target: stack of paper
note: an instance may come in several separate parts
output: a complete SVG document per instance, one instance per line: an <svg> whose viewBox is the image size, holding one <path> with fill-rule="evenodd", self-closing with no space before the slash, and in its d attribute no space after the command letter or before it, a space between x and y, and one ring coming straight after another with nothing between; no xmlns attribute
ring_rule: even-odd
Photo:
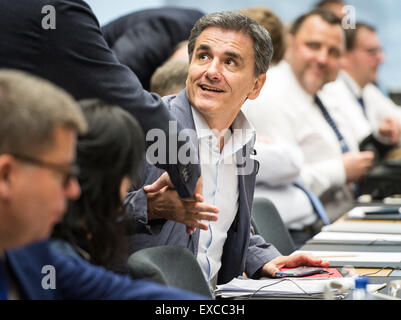
<svg viewBox="0 0 401 320"><path fill-rule="evenodd" d="M287 279L271 279L257 280L241 278L236 278L226 284L217 286L215 294L223 298L233 298L237 297L248 298L268 298L272 299L276 298L283 299L289 298L302 299L324 299L324 288L334 279ZM344 298L340 295L337 295L337 299Z"/></svg>
<svg viewBox="0 0 401 320"><path fill-rule="evenodd" d="M320 232L311 239L308 243L316 243L329 244L333 243L338 244L346 244L377 245L401 245L401 234L390 234L368 233L363 233L341 232Z"/></svg>
<svg viewBox="0 0 401 320"><path fill-rule="evenodd" d="M400 207L394 207L372 206L358 206L349 211L347 215L346 219L352 219L373 220L401 220Z"/></svg>
<svg viewBox="0 0 401 320"><path fill-rule="evenodd" d="M355 232L370 233L393 234L401 234L401 223L395 222L337 222L330 225L324 226L321 231L336 232Z"/></svg>
<svg viewBox="0 0 401 320"><path fill-rule="evenodd" d="M401 253L397 252L359 252L337 251L303 251L299 250L291 254L304 253L311 254L324 260L330 261L330 267L349 265L353 265L355 267L375 267L380 268L393 267L397 267L397 268L401 266Z"/></svg>

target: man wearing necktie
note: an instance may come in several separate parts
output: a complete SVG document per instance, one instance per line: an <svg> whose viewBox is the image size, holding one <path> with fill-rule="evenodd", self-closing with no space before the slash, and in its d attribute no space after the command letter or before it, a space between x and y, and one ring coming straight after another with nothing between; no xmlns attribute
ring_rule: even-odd
<svg viewBox="0 0 401 320"><path fill-rule="evenodd" d="M342 70L335 81L325 86L321 93L321 97L326 103L330 104L336 101L340 101L342 113L351 120L350 122L358 136L360 142L369 136L384 146L390 146L399 145L401 134L401 109L382 93L376 85L378 78L378 70L384 59L384 54L381 48L380 42L374 27L368 24L357 22L355 29L348 29L345 31L346 39L346 50L343 57L343 63ZM389 148L383 148L388 151Z"/></svg>
<svg viewBox="0 0 401 320"><path fill-rule="evenodd" d="M352 207L355 196L352 184L361 180L370 169L373 158L373 152L359 152L358 141L354 134L344 122L340 114L329 109L320 98L320 89L327 83L336 79L340 67L340 63L344 50L344 32L341 25L341 20L332 13L323 9L316 9L301 16L293 22L289 31L287 52L284 60L272 70L260 95L248 108L254 114L249 118L259 134L269 137L275 141L286 141L297 145L303 153L304 162L300 172L300 177L304 187L320 198L331 222L335 220Z"/></svg>

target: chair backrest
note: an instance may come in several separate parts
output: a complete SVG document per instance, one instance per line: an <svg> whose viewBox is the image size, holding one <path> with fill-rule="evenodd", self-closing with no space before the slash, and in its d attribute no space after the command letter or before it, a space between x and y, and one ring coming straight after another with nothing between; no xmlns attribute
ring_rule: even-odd
<svg viewBox="0 0 401 320"><path fill-rule="evenodd" d="M142 249L132 254L128 259L128 266L131 277L135 279L148 279L166 285L175 287L204 295L204 296L213 297L211 290L193 253L184 247L172 246L159 246Z"/></svg>
<svg viewBox="0 0 401 320"><path fill-rule="evenodd" d="M253 203L252 218L252 225L255 232L263 237L265 241L271 243L284 255L288 255L295 251L295 246L291 236L280 215L274 204L266 198L255 198Z"/></svg>

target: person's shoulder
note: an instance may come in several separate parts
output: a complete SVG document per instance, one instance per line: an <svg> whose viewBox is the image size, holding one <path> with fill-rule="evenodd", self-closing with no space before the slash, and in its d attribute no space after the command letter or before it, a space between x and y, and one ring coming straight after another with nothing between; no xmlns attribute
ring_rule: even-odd
<svg viewBox="0 0 401 320"><path fill-rule="evenodd" d="M163 102L168 106L169 110L174 112L174 110L178 107L189 104L189 102L185 92L185 89L182 90L182 91L176 94L168 95L162 97Z"/></svg>

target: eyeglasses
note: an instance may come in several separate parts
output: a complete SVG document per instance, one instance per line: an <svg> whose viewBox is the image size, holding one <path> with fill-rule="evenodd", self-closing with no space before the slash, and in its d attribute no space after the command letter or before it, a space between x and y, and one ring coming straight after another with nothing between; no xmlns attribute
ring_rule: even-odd
<svg viewBox="0 0 401 320"><path fill-rule="evenodd" d="M48 162L32 157L25 155L10 153L10 155L19 160L38 166L44 167L57 172L63 175L63 180L62 184L65 189L68 186L71 180L78 177L80 172L78 165L74 164L66 165L57 164Z"/></svg>
<svg viewBox="0 0 401 320"><path fill-rule="evenodd" d="M376 56L382 54L383 52L382 48L378 47L367 48L359 47L360 48L356 48L365 52L371 56Z"/></svg>

